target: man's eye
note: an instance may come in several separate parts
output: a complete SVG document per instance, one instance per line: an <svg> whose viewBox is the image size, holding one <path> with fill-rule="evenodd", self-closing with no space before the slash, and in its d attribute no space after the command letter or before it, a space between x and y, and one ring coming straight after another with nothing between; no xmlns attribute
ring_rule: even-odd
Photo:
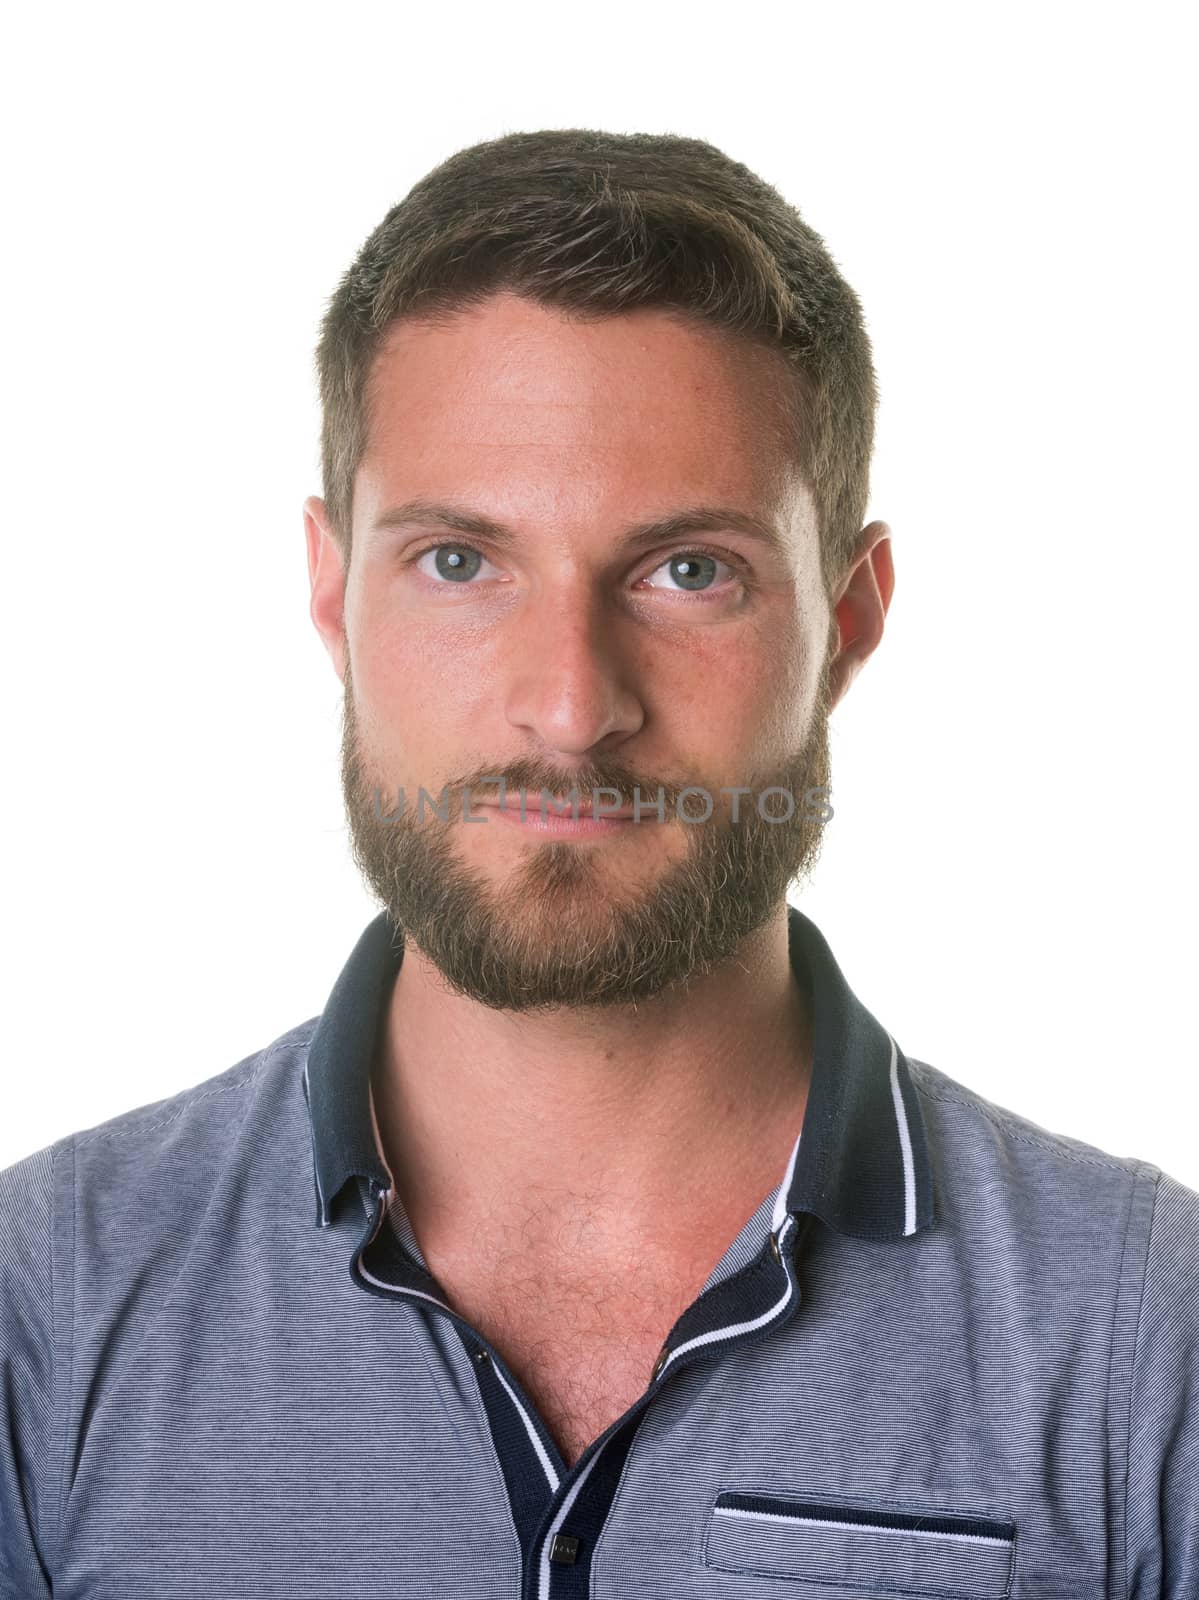
<svg viewBox="0 0 1199 1600"><path fill-rule="evenodd" d="M661 572L666 572L672 580L670 584L651 584L652 587L676 588L680 592L698 592L717 587L718 569L723 568L727 574L732 570L727 563L709 553L701 551L687 551L676 554L656 569L652 577Z"/></svg>
<svg viewBox="0 0 1199 1600"><path fill-rule="evenodd" d="M425 549L415 560L415 565L425 576L461 585L468 584L486 563L480 552L467 545L455 543L444 543ZM432 566L425 565L432 558Z"/></svg>

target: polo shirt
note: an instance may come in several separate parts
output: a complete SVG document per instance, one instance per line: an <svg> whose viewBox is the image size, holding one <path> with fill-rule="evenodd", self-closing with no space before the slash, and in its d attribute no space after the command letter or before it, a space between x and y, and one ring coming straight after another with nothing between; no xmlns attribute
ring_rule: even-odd
<svg viewBox="0 0 1199 1600"><path fill-rule="evenodd" d="M516 1374L454 1307L423 1261L376 1135L369 1069L404 942L384 911L364 930L321 1013L197 1086L63 1138L0 1172L0 1596L5 1600L311 1600L332 1595L467 1600L859 1600L898 1595L1027 1600L1195 1600L1199 1595L1199 1196L1155 1167L1043 1129L908 1055L853 994L815 923L789 909L790 962L812 1005L814 1054L807 1107L786 1169L671 1329L641 1395L569 1468ZM563 1314L582 1287L562 1280Z"/></svg>

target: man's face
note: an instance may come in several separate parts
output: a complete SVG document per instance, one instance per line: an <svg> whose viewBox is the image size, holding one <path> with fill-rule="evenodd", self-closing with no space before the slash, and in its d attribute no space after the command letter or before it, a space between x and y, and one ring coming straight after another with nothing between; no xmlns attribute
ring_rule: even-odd
<svg viewBox="0 0 1199 1600"><path fill-rule="evenodd" d="M804 792L828 783L830 609L822 586L814 505L791 461L785 426L786 367L774 352L656 309L585 322L504 292L438 326L405 321L391 328L371 375L368 447L356 478L351 568L346 579L318 500L308 502L312 611L345 685L343 782L355 856L374 893L456 992L507 1010L638 1002L726 960L777 911L789 884L813 863L824 813ZM641 799L641 820L561 832L539 827L542 791L579 794L579 816L591 818L596 789L603 809ZM631 538L632 531L703 507L717 516ZM494 809L501 777L532 820ZM448 818L417 808L419 789L448 801ZM680 821L676 801L688 785L705 791L683 802L697 822ZM436 520L432 505L477 522Z"/></svg>

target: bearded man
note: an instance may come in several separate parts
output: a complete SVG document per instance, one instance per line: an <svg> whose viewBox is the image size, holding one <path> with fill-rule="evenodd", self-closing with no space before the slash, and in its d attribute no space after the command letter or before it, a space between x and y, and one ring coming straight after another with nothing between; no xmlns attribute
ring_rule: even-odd
<svg viewBox="0 0 1199 1600"><path fill-rule="evenodd" d="M48 1146L1 1174L0 1597L388 1594L422 1600L680 1600L910 1596L1196 1600L1199 1582L1199 1196L1153 1166L1041 1128L906 1053L851 989L818 926L786 898L809 874L831 814L828 719L881 639L894 583L889 526L865 519L877 388L860 305L818 235L772 187L706 142L681 137L549 129L462 149L421 180L373 231L331 299L319 341L324 493L304 504L312 618L344 690L343 783L354 857L379 904L320 1013L201 1085Z"/></svg>

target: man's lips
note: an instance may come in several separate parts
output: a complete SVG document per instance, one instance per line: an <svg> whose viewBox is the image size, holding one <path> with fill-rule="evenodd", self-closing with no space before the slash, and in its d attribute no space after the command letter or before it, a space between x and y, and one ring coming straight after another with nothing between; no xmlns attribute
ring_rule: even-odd
<svg viewBox="0 0 1199 1600"><path fill-rule="evenodd" d="M609 809L603 801L587 801L582 798L573 806L559 799L542 801L540 797L526 796L523 814L527 817L544 815L548 818L574 819L634 820L636 814L633 807ZM481 801L472 797L470 803L471 813L483 810L504 811L519 818L522 813L520 798L508 799L502 806L497 800ZM656 816L655 807L649 803L641 806L641 818Z"/></svg>

